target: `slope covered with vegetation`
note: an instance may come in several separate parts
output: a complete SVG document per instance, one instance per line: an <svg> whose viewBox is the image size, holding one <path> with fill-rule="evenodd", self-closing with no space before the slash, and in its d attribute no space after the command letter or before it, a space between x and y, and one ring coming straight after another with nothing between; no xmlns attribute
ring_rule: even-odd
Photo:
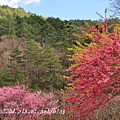
<svg viewBox="0 0 120 120"><path fill-rule="evenodd" d="M1 54L1 77L3 76L2 70L7 70L7 72L4 76L9 73L12 79L11 78L11 83L21 82L18 80L23 78L30 87L32 83L32 88L38 89L45 88L49 88L53 87L58 88L63 88L66 83L64 82L62 77L63 75L63 69L64 69L70 66L71 62L69 60L68 62L67 54L71 54L73 53L67 49L73 47L73 44L77 44L76 43L77 38L73 36L73 32L75 34L80 34L79 27L74 25L71 21L61 20L58 18L50 17L46 18L30 13L26 13L23 8L12 8L8 6L0 6L0 36L1 40L0 44ZM23 63L26 67L30 67L28 69L24 66L23 68ZM2 83L3 81L4 78L1 78L1 81ZM95 23L91 21L90 21L93 25ZM5 85L9 84L9 82L7 83L5 82ZM3 86L4 82L0 85ZM83 23L82 19L80 23ZM19 74L21 75L17 75L17 71ZM36 75L34 76L30 75L32 74ZM19 70L18 68L19 65Z"/></svg>
<svg viewBox="0 0 120 120"><path fill-rule="evenodd" d="M85 42L89 44L91 40L87 38L83 40L81 37L77 37L77 38L73 35L77 34L81 34L80 28L85 27L87 22L90 26L96 27L96 26L98 22L97 21L85 20L62 20L58 18L51 17L45 18L42 16L37 15L29 12L25 12L23 8L12 8L8 6L0 6L0 35L1 43L0 41L1 63L1 70L8 70L8 68L6 68L7 64L7 63L11 64L10 60L11 54L16 54L16 59L15 56L12 56L12 59L17 60L19 55L22 54L22 56L31 56L38 57L38 62L36 58L34 58L34 61L31 57L27 60L27 63L31 61L31 58L34 64L30 63L29 63L29 67L33 67L31 71L39 72L34 74L38 74L37 77L32 77L36 80L31 79L30 74L33 74L33 73L28 74L28 70L26 74L24 73L26 72L20 73L25 77L24 79L28 81L28 77L32 83L33 80L35 82L38 78L41 81L47 82L48 83L43 87L48 88L50 88L46 85L55 86L51 81L55 81L58 82L59 86L58 88L62 87L66 84L63 82L59 82L59 76L60 74L62 80L63 72L59 71L62 71L70 66L72 62L68 60L67 55L68 54L72 54L73 52L67 49L75 46L73 45L77 45L76 40L82 44L83 46ZM111 19L108 24L110 24L115 23L119 21L119 19L115 18L117 19ZM40 69L44 66L42 65L46 66L46 72ZM54 65L54 70L51 70L50 63L53 67ZM38 86L38 82L31 85L34 87L34 84ZM20 59L24 61L25 62L24 58L27 58L25 57ZM14 71L17 71L17 68L14 68ZM9 71L11 74L12 72L10 68ZM36 53L38 50L40 54ZM41 57L41 60L39 60L39 57ZM12 78L14 76L12 73ZM38 76L41 76L40 79ZM48 58L52 58L48 60ZM19 52L15 51L18 50ZM40 88L40 84L39 87L37 88ZM30 51L28 52L25 51ZM18 62L17 65L19 64ZM24 71L26 70L21 70ZM41 70L41 75L40 73Z"/></svg>
<svg viewBox="0 0 120 120"><path fill-rule="evenodd" d="M12 8L8 6L0 6L0 85L1 91L8 90L3 96L1 101L6 106L7 102L10 98L14 101L15 100L20 100L17 96L19 92L22 96L21 90L24 92L24 96L27 94L26 89L33 92L42 90L43 91L52 91L55 96L59 101L55 102L55 107L57 103L57 105L61 105L60 103L63 99L62 93L61 89L65 90L67 97L66 104L69 100L68 107L74 109L78 112L81 111L80 117L85 114L86 118L87 111L89 112L93 110L94 107L100 107L92 101L89 105L89 102L92 98L88 96L89 91L91 95L92 88L96 87L94 80L98 79L98 77L104 80L104 72L102 73L103 68L97 72L96 68L100 65L97 54L99 54L101 60L103 53L100 52L103 46L106 56L110 55L110 60L115 64L113 59L111 59L111 56L108 52L110 52L104 47L109 46L110 51L111 53L113 47L116 49L112 44L106 43L105 45L105 39L113 41L116 40L116 43L113 45L119 45L117 41L117 37L119 36L119 25L114 25L120 22L118 18L111 19L103 25L103 21L79 20L62 20L58 18L51 17L45 18L42 16L30 13L31 12L26 13L23 8ZM38 104L32 104L32 102L35 102L36 96L39 94L34 94L28 93L30 100L25 105L30 103L31 104L30 108ZM96 88L95 89L96 93L99 87L100 94L98 94L98 98L105 93L101 90L101 86ZM46 102L42 101L44 104L51 99L51 95L46 94L45 100ZM102 84L101 83L102 87L109 85L111 87L114 83L114 79L112 84ZM15 99L13 96L16 88L20 91L15 93ZM103 63L109 63L108 59L104 59ZM119 52L112 56L118 58ZM98 99L93 95L92 97L98 102L99 98ZM13 93L9 98L9 94L10 91ZM90 108L89 111L87 110L88 103ZM96 40L102 40L101 44ZM80 100L87 101L78 103ZM78 96L81 96L84 95L84 97L78 98ZM22 85L22 89L17 86ZM110 99L110 96L105 95ZM3 114L2 118L6 117ZM88 85L86 81L89 80ZM9 86L16 86L15 88ZM4 97L7 95L8 99ZM27 99L26 97L21 100ZM111 27L107 28L107 25ZM99 76L101 73L103 76ZM84 105L86 109L83 109ZM88 87L91 85L93 87ZM75 117L77 117L75 112ZM81 79L83 80L81 83ZM92 82L89 81L92 80ZM9 87L3 87L7 86ZM17 103L14 104L17 105Z"/></svg>

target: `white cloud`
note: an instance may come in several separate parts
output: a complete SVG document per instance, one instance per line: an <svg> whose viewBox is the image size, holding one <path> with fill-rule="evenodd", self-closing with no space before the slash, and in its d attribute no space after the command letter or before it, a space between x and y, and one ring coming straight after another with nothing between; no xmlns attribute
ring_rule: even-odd
<svg viewBox="0 0 120 120"><path fill-rule="evenodd" d="M9 0L0 0L0 5L9 5L11 4L7 1Z"/></svg>
<svg viewBox="0 0 120 120"><path fill-rule="evenodd" d="M18 4L21 0L10 0L9 4L10 3L12 5Z"/></svg>
<svg viewBox="0 0 120 120"><path fill-rule="evenodd" d="M41 1L39 0L26 0L26 2L24 3L28 4L35 3L39 3Z"/></svg>
<svg viewBox="0 0 120 120"><path fill-rule="evenodd" d="M38 3L42 0L0 0L0 5L7 5L11 7L18 7L20 3L25 4Z"/></svg>

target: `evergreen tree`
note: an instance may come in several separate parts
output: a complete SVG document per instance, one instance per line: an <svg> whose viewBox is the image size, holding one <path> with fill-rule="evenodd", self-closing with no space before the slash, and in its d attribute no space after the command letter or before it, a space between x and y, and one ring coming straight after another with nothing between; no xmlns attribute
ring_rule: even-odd
<svg viewBox="0 0 120 120"><path fill-rule="evenodd" d="M46 46L41 53L42 59L42 65L41 63L43 70L44 68L43 75L41 77L42 82L45 84L48 84L45 86L48 86L48 88L51 87L60 88L64 86L64 84L62 76L63 67L60 60L59 59L56 55L54 51L50 46Z"/></svg>
<svg viewBox="0 0 120 120"><path fill-rule="evenodd" d="M16 49L15 47L10 55L10 60L9 58L10 63L11 64L7 65L9 70L11 73L13 77L14 83L15 84L25 84L26 82L24 76L24 71L25 73L24 69L25 63L24 65L23 57L24 57L18 47L16 47Z"/></svg>
<svg viewBox="0 0 120 120"><path fill-rule="evenodd" d="M14 79L10 72L8 71L3 71L5 72L0 71L0 87L6 86L9 85L13 85L14 83Z"/></svg>
<svg viewBox="0 0 120 120"><path fill-rule="evenodd" d="M41 49L37 43L33 40L30 40L27 45L26 49L25 50L25 57L26 61L25 59L25 64L26 76L27 82L31 87L32 82L37 79L38 79L37 75L39 70L39 67L41 63L41 61L39 61L40 57L40 53ZM33 85L33 87L35 86L37 85Z"/></svg>
<svg viewBox="0 0 120 120"><path fill-rule="evenodd" d="M52 88L59 88L64 86L64 83L62 77L62 71L63 69L60 61L57 57L53 50L50 46L46 46L42 48L33 40L29 41L25 51L26 63L26 69L28 78L27 78L29 85L31 88L42 89L47 88L45 89Z"/></svg>

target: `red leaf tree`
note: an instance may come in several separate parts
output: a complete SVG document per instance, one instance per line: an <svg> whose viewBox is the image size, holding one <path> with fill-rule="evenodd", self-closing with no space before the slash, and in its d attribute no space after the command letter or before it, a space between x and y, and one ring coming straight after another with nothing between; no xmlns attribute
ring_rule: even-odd
<svg viewBox="0 0 120 120"><path fill-rule="evenodd" d="M69 79L71 83L71 88L69 92L65 101L66 101L67 105L67 111L75 115L76 119L79 118L84 119L92 116L95 110L99 109L100 108L104 108L108 105L109 101L113 99L114 97L120 93L120 35L119 26L114 26L114 32L110 34L107 30L107 20L105 20L102 33L97 29L91 29L87 32L82 32L86 38L86 36L88 37L92 40L91 44L86 47L77 46L74 54L72 57L75 62L75 64L71 66L68 70L73 74L69 77Z"/></svg>

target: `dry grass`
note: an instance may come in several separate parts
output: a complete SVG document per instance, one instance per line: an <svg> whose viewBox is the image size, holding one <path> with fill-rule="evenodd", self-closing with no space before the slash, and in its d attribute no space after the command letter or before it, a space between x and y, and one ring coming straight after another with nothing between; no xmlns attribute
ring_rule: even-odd
<svg viewBox="0 0 120 120"><path fill-rule="evenodd" d="M102 109L100 109L96 111L95 112L92 118L90 119L85 119L88 120L120 120L120 96L116 96L116 99L119 101L117 103L111 102L110 102L108 107L104 110ZM55 115L45 116L46 117L39 119L42 120L82 120L80 119L75 119L74 116L63 114L64 115L60 114L53 114Z"/></svg>
<svg viewBox="0 0 120 120"><path fill-rule="evenodd" d="M120 96L116 96L116 98L118 102L117 103L111 102L110 101L109 106L105 109L107 110L100 109L96 111L92 119L90 120L120 120Z"/></svg>
<svg viewBox="0 0 120 120"><path fill-rule="evenodd" d="M10 36L3 36L2 38L1 36L2 41L0 41L0 69L3 71L5 69L5 65L8 64L9 64L9 63L8 59L10 54L15 47L18 46L18 48L22 51L24 51L27 41L26 39L22 38L17 38ZM3 38L4 37L4 40Z"/></svg>

